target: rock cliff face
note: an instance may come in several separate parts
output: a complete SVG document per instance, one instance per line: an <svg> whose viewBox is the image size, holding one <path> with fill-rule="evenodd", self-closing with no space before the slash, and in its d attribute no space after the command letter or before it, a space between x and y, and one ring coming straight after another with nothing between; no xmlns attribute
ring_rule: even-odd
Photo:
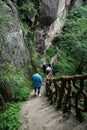
<svg viewBox="0 0 87 130"><path fill-rule="evenodd" d="M83 0L75 0L77 1L73 0L42 0L42 4L40 8L40 22L41 26L39 27L41 27L39 31L38 30L37 38L38 36L37 43L38 50L40 53L41 58L43 54L44 55L46 51L52 43L51 43L56 33L58 34L62 28L64 24L64 19L66 16L66 15L70 9L72 9L82 5L83 4ZM42 50L41 51L41 46L44 49Z"/></svg>
<svg viewBox="0 0 87 130"><path fill-rule="evenodd" d="M53 1L55 0L42 0L42 6L40 8L40 23L45 26L49 26L50 24L54 22L57 17L57 14L59 1L57 0Z"/></svg>
<svg viewBox="0 0 87 130"><path fill-rule="evenodd" d="M7 13L10 17L8 21L7 20L5 24L3 24L2 31L0 31L0 64L2 64L6 63L15 67L18 69L22 67L26 69L25 70L27 69L27 65L30 64L31 64L30 56L29 51L25 45L23 38L22 30L20 26L20 24L18 18L18 14L16 9L12 3L11 2L12 6L8 5L4 3L3 5L0 5L0 10L2 10Z"/></svg>
<svg viewBox="0 0 87 130"><path fill-rule="evenodd" d="M9 64L16 67L17 69L23 67L26 71L28 65L31 65L31 59L29 51L26 46L24 42L22 30L19 23L17 10L11 1L12 0L6 0L7 2L7 4L0 5L0 10L4 10L10 17L8 22L7 20L6 22L0 31L0 64L8 63ZM52 43L52 41L56 33L59 33L62 28L64 24L64 19L63 19L66 15L70 8L79 6L83 4L83 1L81 0L77 0L73 3L74 0L42 0L42 5L40 6L39 17L40 28L37 33L37 49L42 59L46 51ZM3 1L5 0L1 0Z"/></svg>

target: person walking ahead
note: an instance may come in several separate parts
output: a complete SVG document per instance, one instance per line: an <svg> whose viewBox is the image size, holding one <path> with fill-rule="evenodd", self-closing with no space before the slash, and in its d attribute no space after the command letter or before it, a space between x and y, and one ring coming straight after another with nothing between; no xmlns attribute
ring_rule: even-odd
<svg viewBox="0 0 87 130"><path fill-rule="evenodd" d="M44 61L43 68L42 66L43 70L43 71L46 75L46 63Z"/></svg>
<svg viewBox="0 0 87 130"><path fill-rule="evenodd" d="M36 97L37 95L41 96L41 95L40 91L42 82L42 78L39 73L40 72L36 72L36 73L32 75L32 84L34 88L35 93Z"/></svg>
<svg viewBox="0 0 87 130"><path fill-rule="evenodd" d="M49 62L46 69L46 74L48 75L52 70L51 65Z"/></svg>

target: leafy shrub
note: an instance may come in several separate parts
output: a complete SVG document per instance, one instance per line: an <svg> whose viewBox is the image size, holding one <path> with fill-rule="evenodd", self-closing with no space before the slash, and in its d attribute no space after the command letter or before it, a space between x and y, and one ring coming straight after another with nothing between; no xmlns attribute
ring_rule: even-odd
<svg viewBox="0 0 87 130"><path fill-rule="evenodd" d="M31 89L29 85L27 84L29 84L28 80L24 75L22 71L22 70L17 71L16 69L11 66L5 64L5 67L3 64L3 67L4 71L3 69L2 73L0 77L0 83L2 84L0 88L0 93L4 99L4 101L12 101L12 100L16 101L20 101L25 100L28 96Z"/></svg>
<svg viewBox="0 0 87 130"><path fill-rule="evenodd" d="M73 57L69 55L68 56L66 52L62 51L59 56L58 59L58 61L53 63L53 70L55 75L56 73L56 76L71 75L74 74L75 66L75 60L76 59L72 58Z"/></svg>
<svg viewBox="0 0 87 130"><path fill-rule="evenodd" d="M53 46L50 46L46 53L46 61L47 59L48 63L55 54L57 50L56 51L56 46L52 45Z"/></svg>
<svg viewBox="0 0 87 130"><path fill-rule="evenodd" d="M87 6L83 6L81 7L76 9L70 12L66 20L66 23L64 27L62 32L61 33L59 38L60 42L59 44L62 45L66 44L66 50L63 50L65 54L66 54L67 51L67 55L63 55L62 54L61 52L61 58L64 59L60 61L60 57L59 60L58 65L58 67L56 62L56 64L57 72L58 68L62 73L62 69L65 75L69 72L69 74L80 74L87 73L87 65L86 67L87 61ZM65 62L69 60L70 59L71 59L71 62ZM66 58L70 58L69 59L68 59Z"/></svg>
<svg viewBox="0 0 87 130"><path fill-rule="evenodd" d="M33 13L33 15L36 15L37 14L37 10L36 10L33 2L31 1L26 0L28 1L24 2L24 4L21 4L23 5L19 8L23 11L26 12L30 11L28 12Z"/></svg>
<svg viewBox="0 0 87 130"><path fill-rule="evenodd" d="M20 87L16 93L15 98L16 101L25 101L29 95L30 91L29 88L25 87Z"/></svg>
<svg viewBox="0 0 87 130"><path fill-rule="evenodd" d="M8 64L1 64L2 72L0 78L0 94L2 98L3 98L5 102L4 104L4 108L0 113L0 130L18 130L19 125L20 121L18 115L20 107L20 103L14 103L20 101L21 101L21 102L26 100L26 99L29 95L31 88L31 84L27 78L28 77L25 77L22 70L18 70L18 71L13 67ZM10 103L5 103L9 101L10 101L12 102Z"/></svg>
<svg viewBox="0 0 87 130"><path fill-rule="evenodd" d="M4 110L0 112L0 130L18 130L19 125L20 121L20 119L18 119L18 114L20 107L21 103L17 103L13 104L7 103L5 109Z"/></svg>

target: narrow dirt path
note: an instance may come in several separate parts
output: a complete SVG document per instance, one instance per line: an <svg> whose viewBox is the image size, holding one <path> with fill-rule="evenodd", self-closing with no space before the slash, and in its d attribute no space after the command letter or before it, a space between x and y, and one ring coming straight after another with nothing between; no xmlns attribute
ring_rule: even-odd
<svg viewBox="0 0 87 130"><path fill-rule="evenodd" d="M19 130L87 130L87 125L81 124L76 120L74 116L70 115L65 115L60 111L56 111L53 105L50 105L50 104L46 96L45 95L45 82L43 82L41 90L42 96L40 97L33 96L34 94L34 92L31 93L29 99L25 102L23 104L20 111L20 116L22 119L21 124ZM84 129L83 127L84 125ZM77 127L78 126L80 127Z"/></svg>

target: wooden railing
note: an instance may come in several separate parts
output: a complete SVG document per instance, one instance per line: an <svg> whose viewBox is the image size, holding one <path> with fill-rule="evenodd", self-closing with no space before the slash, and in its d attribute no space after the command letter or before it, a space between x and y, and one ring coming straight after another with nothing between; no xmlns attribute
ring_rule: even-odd
<svg viewBox="0 0 87 130"><path fill-rule="evenodd" d="M56 107L60 109L62 108L64 112L71 112L72 110L72 108L74 108L76 112L77 117L80 117L78 118L81 122L83 119L82 112L87 112L87 75L76 75L74 76L67 76L65 77L63 76L59 78L53 78L47 77L46 80L46 94L51 101L51 103L55 103Z"/></svg>

